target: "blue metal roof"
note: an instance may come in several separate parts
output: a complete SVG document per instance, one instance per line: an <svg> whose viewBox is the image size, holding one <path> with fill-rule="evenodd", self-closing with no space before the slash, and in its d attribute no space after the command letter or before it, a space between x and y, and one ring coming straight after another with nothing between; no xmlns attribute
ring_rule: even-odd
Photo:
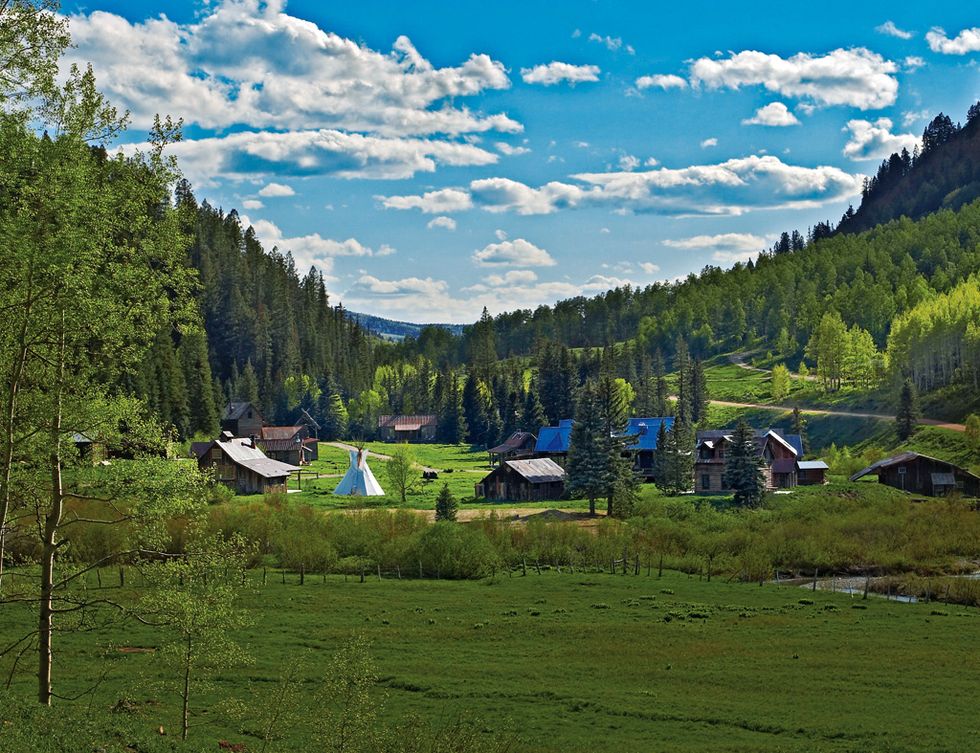
<svg viewBox="0 0 980 753"><path fill-rule="evenodd" d="M667 431L671 430L674 423L674 417L651 417L647 418L629 418L624 435L636 435L636 440L631 446L639 450L648 450L655 451L657 447L657 439L661 424L664 424Z"/></svg>
<svg viewBox="0 0 980 753"><path fill-rule="evenodd" d="M797 451L797 457L803 457L804 453L802 439L799 434L780 434L780 436L790 444Z"/></svg>
<svg viewBox="0 0 980 753"><path fill-rule="evenodd" d="M542 427L539 432L535 447L535 452L542 453L564 453L568 452L572 427L570 419L557 427Z"/></svg>
<svg viewBox="0 0 980 753"><path fill-rule="evenodd" d="M573 419L561 419L558 424L559 428L570 428L573 424Z"/></svg>

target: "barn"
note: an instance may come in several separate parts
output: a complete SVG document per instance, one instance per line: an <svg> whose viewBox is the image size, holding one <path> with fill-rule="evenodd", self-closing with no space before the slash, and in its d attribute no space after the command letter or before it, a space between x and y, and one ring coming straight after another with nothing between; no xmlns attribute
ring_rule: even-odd
<svg viewBox="0 0 980 753"><path fill-rule="evenodd" d="M980 477L952 463L915 452L905 452L880 460L850 477L850 481L856 481L868 475L877 475L879 482L907 492L929 496L944 496L953 492L959 492L967 496L974 497L980 496Z"/></svg>
<svg viewBox="0 0 980 753"><path fill-rule="evenodd" d="M528 456L533 453L536 441L536 437L532 433L521 431L516 431L502 443L488 450L490 456L491 466L509 459L517 459Z"/></svg>
<svg viewBox="0 0 980 753"><path fill-rule="evenodd" d="M559 499L563 496L566 474L563 468L549 458L530 459L505 461L476 485L476 497L494 501L535 501Z"/></svg>
<svg viewBox="0 0 980 753"><path fill-rule="evenodd" d="M394 442L425 442L434 440L437 426L437 416L429 414L421 415L383 415L378 418L378 434L383 441Z"/></svg>

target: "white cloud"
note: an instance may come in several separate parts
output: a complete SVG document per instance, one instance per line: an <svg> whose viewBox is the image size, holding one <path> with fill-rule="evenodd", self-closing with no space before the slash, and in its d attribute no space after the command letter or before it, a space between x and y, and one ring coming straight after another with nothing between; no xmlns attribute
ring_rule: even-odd
<svg viewBox="0 0 980 753"><path fill-rule="evenodd" d="M494 232L495 237L500 241L508 240L508 233L502 229L496 229Z"/></svg>
<svg viewBox="0 0 980 753"><path fill-rule="evenodd" d="M509 156L517 156L529 153L533 150L524 146L514 146L504 142L496 142L495 146L500 153Z"/></svg>
<svg viewBox="0 0 980 753"><path fill-rule="evenodd" d="M400 179L409 178L420 172L434 172L438 164L454 166L483 166L498 163L499 155L470 144L435 139L389 138L332 130L283 132L244 131L220 137L183 140L167 148L177 157L185 174L195 183L209 184L216 175L235 180L250 179L271 174L284 177L322 175L343 178ZM146 144L131 148L146 148Z"/></svg>
<svg viewBox="0 0 980 753"><path fill-rule="evenodd" d="M635 86L640 90L656 87L665 90L673 88L682 89L687 88L688 84L686 80L679 76L671 74L654 74L639 77L635 81Z"/></svg>
<svg viewBox="0 0 980 753"><path fill-rule="evenodd" d="M881 34L898 38L905 40L911 39L914 35L913 32L907 31L900 28L891 20L888 20L874 29L875 31Z"/></svg>
<svg viewBox="0 0 980 753"><path fill-rule="evenodd" d="M849 139L843 149L844 156L856 161L887 158L893 153L906 149L911 153L920 140L918 136L910 133L894 135L891 131L894 123L888 118L882 117L873 122L859 119L850 120L843 130L849 133Z"/></svg>
<svg viewBox="0 0 980 753"><path fill-rule="evenodd" d="M609 228L607 227L601 227L599 231L600 234L610 234L611 232Z"/></svg>
<svg viewBox="0 0 980 753"><path fill-rule="evenodd" d="M366 257L387 256L395 253L395 249L385 244L375 249L367 246L354 238L339 241L322 237L318 232L302 236L287 237L275 223L262 219L253 221L243 214L240 219L244 227L252 226L257 238L268 251L277 246L281 253L291 252L299 269L307 269L312 265L328 272L332 269L334 258L342 256L349 257Z"/></svg>
<svg viewBox="0 0 980 753"><path fill-rule="evenodd" d="M262 201L255 199L246 199L241 202L243 209L250 210L256 210L264 208L264 204Z"/></svg>
<svg viewBox="0 0 980 753"><path fill-rule="evenodd" d="M508 240L489 244L479 251L474 252L472 257L475 263L481 266L498 266L537 267L554 266L556 262L547 251L538 247L522 238L517 238L512 241Z"/></svg>
<svg viewBox="0 0 980 753"><path fill-rule="evenodd" d="M893 74L898 70L896 64L865 48L835 49L821 57L801 52L788 58L752 50L733 53L722 59L701 58L693 62L690 69L692 84L705 86L711 89L761 85L767 90L789 97L807 99L819 105L845 105L864 110L891 106L896 100L898 83Z"/></svg>
<svg viewBox="0 0 980 753"><path fill-rule="evenodd" d="M917 122L920 122L928 119L932 114L929 108L917 111L908 111L903 114L902 122L904 127L908 128Z"/></svg>
<svg viewBox="0 0 980 753"><path fill-rule="evenodd" d="M758 109L752 118L749 118L742 121L742 125L761 125L775 127L786 127L800 124L800 121L788 109L784 103L780 102L773 102Z"/></svg>
<svg viewBox="0 0 980 753"><path fill-rule="evenodd" d="M618 164L620 168L625 171L631 171L640 166L640 161L638 157L630 154L624 154L619 157Z"/></svg>
<svg viewBox="0 0 980 753"><path fill-rule="evenodd" d="M863 176L849 174L833 166L804 167L786 164L774 155L751 155L711 165L696 165L676 169L663 167L651 170L577 174L570 177L577 183L553 181L537 188L503 177L473 180L468 190L452 189L461 208L479 207L493 213L512 211L522 215L550 214L560 209L603 207L618 213L645 212L676 216L699 216L738 215L758 209L788 209L811 208L853 197L859 193ZM393 208L421 208L429 203L426 196L389 197L383 201Z"/></svg>
<svg viewBox="0 0 980 753"><path fill-rule="evenodd" d="M699 235L686 238L661 241L664 245L671 248L686 250L713 250L722 252L757 253L764 249L767 244L767 238L749 233L723 233L715 235Z"/></svg>
<svg viewBox="0 0 980 753"><path fill-rule="evenodd" d="M549 86L563 82L567 82L572 85L584 82L594 82L599 80L600 67L593 65L577 65L556 61L545 64L538 65L531 68L521 68L521 75L524 82L530 84L538 84Z"/></svg>
<svg viewBox="0 0 980 753"><path fill-rule="evenodd" d="M588 36L588 41L601 44L611 51L615 52L622 49L631 55L635 54L634 48L630 45L624 43L621 37L602 36L594 32Z"/></svg>
<svg viewBox="0 0 980 753"><path fill-rule="evenodd" d="M904 71L911 73L916 71L926 65L926 61L922 57L916 56L907 56L903 62Z"/></svg>
<svg viewBox="0 0 980 753"><path fill-rule="evenodd" d="M502 275L491 274L486 277L485 280L487 284L496 287L505 285L526 284L535 282L538 278L536 272L529 270L511 270Z"/></svg>
<svg viewBox="0 0 980 753"><path fill-rule="evenodd" d="M380 196L375 198L381 201L385 208L396 209L420 209L423 213L438 214L462 211L472 208L472 200L470 195L467 191L450 188L427 192L420 196Z"/></svg>
<svg viewBox="0 0 980 753"><path fill-rule="evenodd" d="M270 198L271 197L287 197L295 195L295 191L291 186L273 182L271 182L258 191L259 196Z"/></svg>
<svg viewBox="0 0 980 753"><path fill-rule="evenodd" d="M652 275L660 271L659 265L649 262L641 262L639 265L642 271L648 275Z"/></svg>
<svg viewBox="0 0 980 753"><path fill-rule="evenodd" d="M934 52L950 55L962 55L974 52L980 51L980 27L974 27L962 30L955 38L949 38L941 27L935 27L925 34L930 49Z"/></svg>
<svg viewBox="0 0 980 753"><path fill-rule="evenodd" d="M718 139L713 137L704 140L700 142L700 146L702 149L714 147L718 145Z"/></svg>
<svg viewBox="0 0 980 753"><path fill-rule="evenodd" d="M457 223L455 219L447 216L438 216L427 223L426 227L429 229L440 228L452 231L455 231L457 227Z"/></svg>
<svg viewBox="0 0 980 753"><path fill-rule="evenodd" d="M92 62L102 90L111 101L131 111L136 127L147 127L157 112L171 112L207 129L240 126L285 129L334 128L395 136L472 133L493 130L515 132L522 126L504 114L483 115L456 104L457 99L511 86L504 65L485 54L472 54L458 66L438 68L421 55L406 36L397 37L390 52L380 52L286 13L282 0L270 2L255 0L221 0L203 6L202 12L190 23L178 24L162 16L134 24L115 14L100 11L70 16L73 47L64 56L64 64Z"/></svg>

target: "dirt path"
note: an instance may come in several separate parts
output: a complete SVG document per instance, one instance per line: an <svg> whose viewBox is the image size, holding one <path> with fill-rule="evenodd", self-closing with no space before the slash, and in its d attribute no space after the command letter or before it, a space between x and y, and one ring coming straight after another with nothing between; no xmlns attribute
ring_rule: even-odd
<svg viewBox="0 0 980 753"><path fill-rule="evenodd" d="M744 359L752 353L731 353L728 356L730 362L739 367L746 370L764 374L771 374L771 370L750 365ZM814 375L808 375L804 378L800 374L793 372L789 372L792 379L805 379L805 381L815 382L819 379Z"/></svg>
<svg viewBox="0 0 980 753"><path fill-rule="evenodd" d="M864 418L876 420L890 421L894 422L897 416L885 414L821 409L800 407L802 414ZM710 404L728 407L749 408L785 412L791 412L795 406L778 405L711 400ZM960 432L965 432L964 424L953 423L934 419L920 418L918 423Z"/></svg>

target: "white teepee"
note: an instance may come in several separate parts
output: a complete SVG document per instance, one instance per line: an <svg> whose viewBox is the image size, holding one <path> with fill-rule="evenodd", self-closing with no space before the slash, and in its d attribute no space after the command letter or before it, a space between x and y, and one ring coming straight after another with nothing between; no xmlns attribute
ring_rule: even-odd
<svg viewBox="0 0 980 753"><path fill-rule="evenodd" d="M351 450L350 455L350 467L343 478L334 491L334 495L353 496L384 496L385 493L374 476L366 461L366 454L364 450Z"/></svg>

